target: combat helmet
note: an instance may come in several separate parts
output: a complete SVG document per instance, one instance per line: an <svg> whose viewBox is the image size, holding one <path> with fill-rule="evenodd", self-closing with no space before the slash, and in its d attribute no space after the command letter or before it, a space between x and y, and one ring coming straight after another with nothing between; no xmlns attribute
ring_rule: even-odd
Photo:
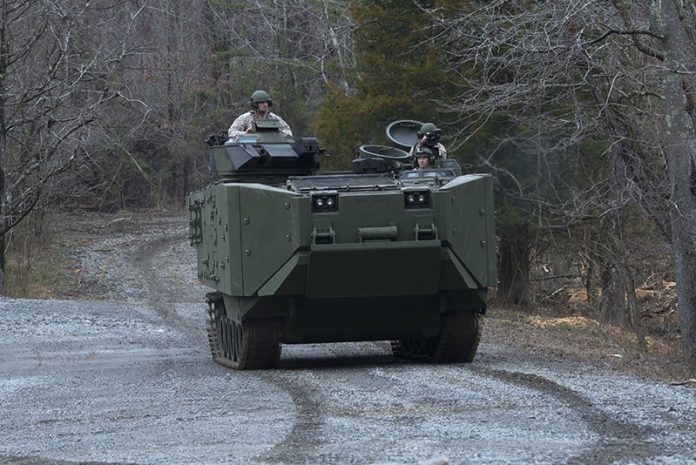
<svg viewBox="0 0 696 465"><path fill-rule="evenodd" d="M418 138L420 138L427 134L432 132L436 130L436 126L432 123L423 123L417 134Z"/></svg>
<svg viewBox="0 0 696 465"><path fill-rule="evenodd" d="M267 92L263 90L256 90L251 96L250 102L252 109L257 110L258 108L258 104L262 102L268 102L269 109L272 105L272 100Z"/></svg>
<svg viewBox="0 0 696 465"><path fill-rule="evenodd" d="M433 158L433 153L431 149L426 147L421 147L416 150L415 157L416 159L422 157L426 157L430 159L432 162Z"/></svg>

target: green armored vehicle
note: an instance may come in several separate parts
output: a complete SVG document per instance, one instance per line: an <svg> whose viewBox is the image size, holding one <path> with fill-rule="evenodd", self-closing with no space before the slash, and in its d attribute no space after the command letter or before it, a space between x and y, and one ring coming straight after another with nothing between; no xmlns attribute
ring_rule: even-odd
<svg viewBox="0 0 696 465"><path fill-rule="evenodd" d="M198 279L217 291L206 295L209 306L208 333L213 359L224 366L239 369L271 368L278 363L282 344L390 340L395 355L432 362L472 362L481 334L480 316L487 307L487 287L496 283L493 197L493 184L490 175L462 174L454 160L438 160L431 169L415 170L406 149L416 135L408 129L421 124L407 121L390 126L393 146L362 146L350 172L317 175L319 149L317 139L284 137L278 130L277 122L258 120L256 132L233 141L210 140L209 167L217 179L204 189L188 196L191 244L197 249Z"/></svg>

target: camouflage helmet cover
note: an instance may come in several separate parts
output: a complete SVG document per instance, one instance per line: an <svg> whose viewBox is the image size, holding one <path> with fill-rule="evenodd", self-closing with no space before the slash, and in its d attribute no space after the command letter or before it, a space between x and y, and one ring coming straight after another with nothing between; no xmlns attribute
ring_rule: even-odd
<svg viewBox="0 0 696 465"><path fill-rule="evenodd" d="M262 102L268 102L268 106L271 107L272 105L272 100L267 92L263 90L256 90L251 96L250 102L253 109L258 109L258 104Z"/></svg>

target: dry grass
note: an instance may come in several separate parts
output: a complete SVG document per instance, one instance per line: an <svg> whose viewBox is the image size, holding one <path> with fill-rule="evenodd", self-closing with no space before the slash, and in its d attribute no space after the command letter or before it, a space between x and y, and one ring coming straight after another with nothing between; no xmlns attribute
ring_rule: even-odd
<svg viewBox="0 0 696 465"><path fill-rule="evenodd" d="M645 336L643 344L634 332L624 328L603 324L585 316L555 316L552 309L547 310L542 314L536 314L513 308L491 307L489 312L483 337L492 342L505 344L516 352L557 361L571 361L587 363L602 368L628 372L636 375L660 380L666 382L678 382L694 377L694 370L689 368L678 347L678 340L674 335L662 336L651 334Z"/></svg>
<svg viewBox="0 0 696 465"><path fill-rule="evenodd" d="M60 290L68 287L71 279L66 263L55 257L33 257L20 259L14 256L10 256L7 265L7 274L6 293L9 297L20 298L28 298L49 299L62 297Z"/></svg>
<svg viewBox="0 0 696 465"><path fill-rule="evenodd" d="M42 231L37 235L31 230L19 228L14 233L7 253L5 290L7 296L17 298L36 298L43 299L60 298L64 296L62 291L75 286L76 278L73 266L60 248L60 244L55 242L55 238L50 232Z"/></svg>

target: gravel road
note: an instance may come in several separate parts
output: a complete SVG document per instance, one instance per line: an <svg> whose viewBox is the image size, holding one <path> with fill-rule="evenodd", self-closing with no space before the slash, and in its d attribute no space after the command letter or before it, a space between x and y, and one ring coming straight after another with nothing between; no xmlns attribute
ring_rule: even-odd
<svg viewBox="0 0 696 465"><path fill-rule="evenodd" d="M103 298L92 300L0 300L0 464L118 463L123 464L505 464L696 464L696 389L606 372L593 366L531 357L484 336L474 364L432 366L392 358L387 342L283 346L280 370L238 373L211 362L204 327L204 288L195 281L195 254L186 241L185 218L165 215L123 215L114 220L76 219L69 252L81 262L82 285Z"/></svg>

